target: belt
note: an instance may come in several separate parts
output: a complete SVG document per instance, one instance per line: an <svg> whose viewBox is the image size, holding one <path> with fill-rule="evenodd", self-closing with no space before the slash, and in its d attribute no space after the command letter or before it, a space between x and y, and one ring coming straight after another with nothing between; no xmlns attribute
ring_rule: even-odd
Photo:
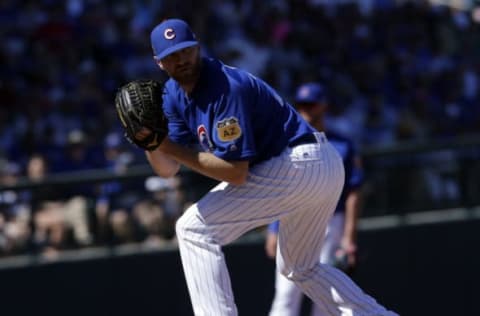
<svg viewBox="0 0 480 316"><path fill-rule="evenodd" d="M292 148L293 147L305 144L317 143L317 139L313 133L309 133L301 136L290 143L289 143L288 147Z"/></svg>

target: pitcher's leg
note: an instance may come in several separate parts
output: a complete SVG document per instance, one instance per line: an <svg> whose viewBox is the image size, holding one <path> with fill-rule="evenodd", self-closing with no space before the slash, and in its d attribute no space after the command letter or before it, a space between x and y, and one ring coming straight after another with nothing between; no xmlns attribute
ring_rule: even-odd
<svg viewBox="0 0 480 316"><path fill-rule="evenodd" d="M336 250L341 245L341 241L344 229L344 213L334 213L333 217L329 221L325 238L321 251L320 259L320 263L331 264L334 262L334 258ZM310 316L329 316L316 304L312 304Z"/></svg>
<svg viewBox="0 0 480 316"><path fill-rule="evenodd" d="M190 208L177 222L176 229L182 263L186 280L192 303L194 314L198 316L207 316L211 315L228 316L234 316L238 315L233 296L230 280L223 253L221 249L221 245L209 235L205 234L206 229L203 226L202 220L198 212L194 208Z"/></svg>
<svg viewBox="0 0 480 316"><path fill-rule="evenodd" d="M230 242L252 229L274 221L293 208L291 205L288 209L282 209L277 205L296 204L292 196L296 194L295 187L290 185L292 179L291 175L296 170L279 158L270 162L264 169L260 165L251 172L250 181L241 186L230 186L225 183L220 184L197 203L191 206L177 222L176 229L183 267L195 314L196 315L235 316L237 312L234 302L229 276L222 251L221 246ZM280 180L269 175L281 176Z"/></svg>
<svg viewBox="0 0 480 316"><path fill-rule="evenodd" d="M388 311L371 297L364 293L349 277L339 270L331 266L319 263L317 248L319 244L318 240L323 237L323 232L321 236L316 236L317 240L310 240L307 236L313 239L314 232L309 231L307 223L316 221L319 231L325 231L325 224L320 220L314 218L315 213L313 211L311 215L297 216L306 222L303 229L295 230L284 229L284 227L289 227L289 218L281 221L280 231L280 235L290 231L289 235L279 238L280 242L279 247L284 249L277 253L277 263L281 269L282 273L295 283L321 310L322 314L329 315L354 316L359 315L363 316L372 315L397 315ZM317 252L316 260L309 261L308 252ZM296 245L303 245L304 255L296 249ZM297 251L288 251L292 248ZM328 203L325 207L329 208ZM291 254L295 254L292 258ZM288 245L281 245L285 243Z"/></svg>
<svg viewBox="0 0 480 316"><path fill-rule="evenodd" d="M336 152L326 150L324 156L324 164L312 166L310 172L321 175L326 178L318 183L316 194L311 196L313 203L305 205L304 209L281 219L279 231L279 250L277 254L277 263L282 273L297 284L302 291L312 299L315 304L319 306L326 315L356 316L377 315L394 315L381 306L372 298L364 293L350 278L340 271L330 266L319 263L319 258L325 234L326 228L338 201L343 186L344 170Z"/></svg>
<svg viewBox="0 0 480 316"><path fill-rule="evenodd" d="M276 269L275 276L275 294L269 316L298 316L300 312L301 305L303 294L293 281L288 279L280 273L278 269Z"/></svg>
<svg viewBox="0 0 480 316"><path fill-rule="evenodd" d="M320 315L346 316L351 315L351 316L360 315L364 316L369 315L389 315L385 309L380 305L376 303L374 299L364 293L359 287L355 285L351 279L340 271L326 264L320 264L318 258L309 269L303 261L299 261L293 266L283 263L283 273L299 287L306 295L310 297L319 310ZM291 238L290 242L295 243ZM290 260L290 262L295 262L295 260Z"/></svg>
<svg viewBox="0 0 480 316"><path fill-rule="evenodd" d="M277 252L277 265L282 274L295 283L326 315L342 315L337 313L338 309L335 302L332 301L330 290L331 284L323 282L310 291L307 287L312 285L313 274L317 265L319 265L320 252L323 242L327 224L336 201L335 196L321 204L319 209L310 211L285 218L280 221L279 238L279 248Z"/></svg>
<svg viewBox="0 0 480 316"><path fill-rule="evenodd" d="M317 305L318 303L320 307L326 307L330 314L326 315L357 316L355 315L368 316L393 316L397 314L387 310L359 288L349 277L339 270L329 265L319 263L317 266L312 269L309 273L304 275L304 279L295 282ZM325 315L321 312L320 315Z"/></svg>

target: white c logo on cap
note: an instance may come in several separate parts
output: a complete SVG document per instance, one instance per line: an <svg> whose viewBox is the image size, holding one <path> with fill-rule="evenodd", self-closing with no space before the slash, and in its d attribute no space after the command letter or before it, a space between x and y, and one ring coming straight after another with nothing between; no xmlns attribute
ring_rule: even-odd
<svg viewBox="0 0 480 316"><path fill-rule="evenodd" d="M174 38L175 38L175 33L173 29L169 28L164 31L164 36L165 38L170 40Z"/></svg>

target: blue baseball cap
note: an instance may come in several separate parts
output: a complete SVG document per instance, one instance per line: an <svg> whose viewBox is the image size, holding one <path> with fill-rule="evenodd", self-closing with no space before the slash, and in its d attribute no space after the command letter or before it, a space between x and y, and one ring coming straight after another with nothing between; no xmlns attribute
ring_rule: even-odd
<svg viewBox="0 0 480 316"><path fill-rule="evenodd" d="M324 87L318 83L311 82L309 83L305 83L298 87L296 92L295 99L295 103L307 103L326 102L326 93Z"/></svg>
<svg viewBox="0 0 480 316"><path fill-rule="evenodd" d="M185 21L178 19L168 19L156 26L151 33L151 43L155 58L162 59L171 54L179 50L189 47L194 46L198 44L195 35L191 30L189 26Z"/></svg>

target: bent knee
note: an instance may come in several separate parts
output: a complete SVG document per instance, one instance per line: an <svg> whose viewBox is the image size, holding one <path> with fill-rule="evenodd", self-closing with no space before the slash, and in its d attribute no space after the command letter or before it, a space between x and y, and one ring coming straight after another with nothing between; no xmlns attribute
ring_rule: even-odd
<svg viewBox="0 0 480 316"><path fill-rule="evenodd" d="M202 235L205 230L205 226L201 219L195 204L188 208L185 212L177 221L175 225L175 229L176 233L178 239L184 239L188 236L195 235Z"/></svg>
<svg viewBox="0 0 480 316"><path fill-rule="evenodd" d="M279 270L282 275L283 275L290 280L294 282L302 282L313 277L314 274L320 273L324 270L327 265L319 263L315 265L315 266L311 268L285 267Z"/></svg>
<svg viewBox="0 0 480 316"><path fill-rule="evenodd" d="M283 275L290 280L294 282L301 282L306 280L310 278L312 274L311 270L292 270L288 271L282 272Z"/></svg>
<svg viewBox="0 0 480 316"><path fill-rule="evenodd" d="M189 229L190 221L191 223L190 217L186 211L176 222L175 227L175 231L178 239L179 238L183 238L183 237Z"/></svg>

